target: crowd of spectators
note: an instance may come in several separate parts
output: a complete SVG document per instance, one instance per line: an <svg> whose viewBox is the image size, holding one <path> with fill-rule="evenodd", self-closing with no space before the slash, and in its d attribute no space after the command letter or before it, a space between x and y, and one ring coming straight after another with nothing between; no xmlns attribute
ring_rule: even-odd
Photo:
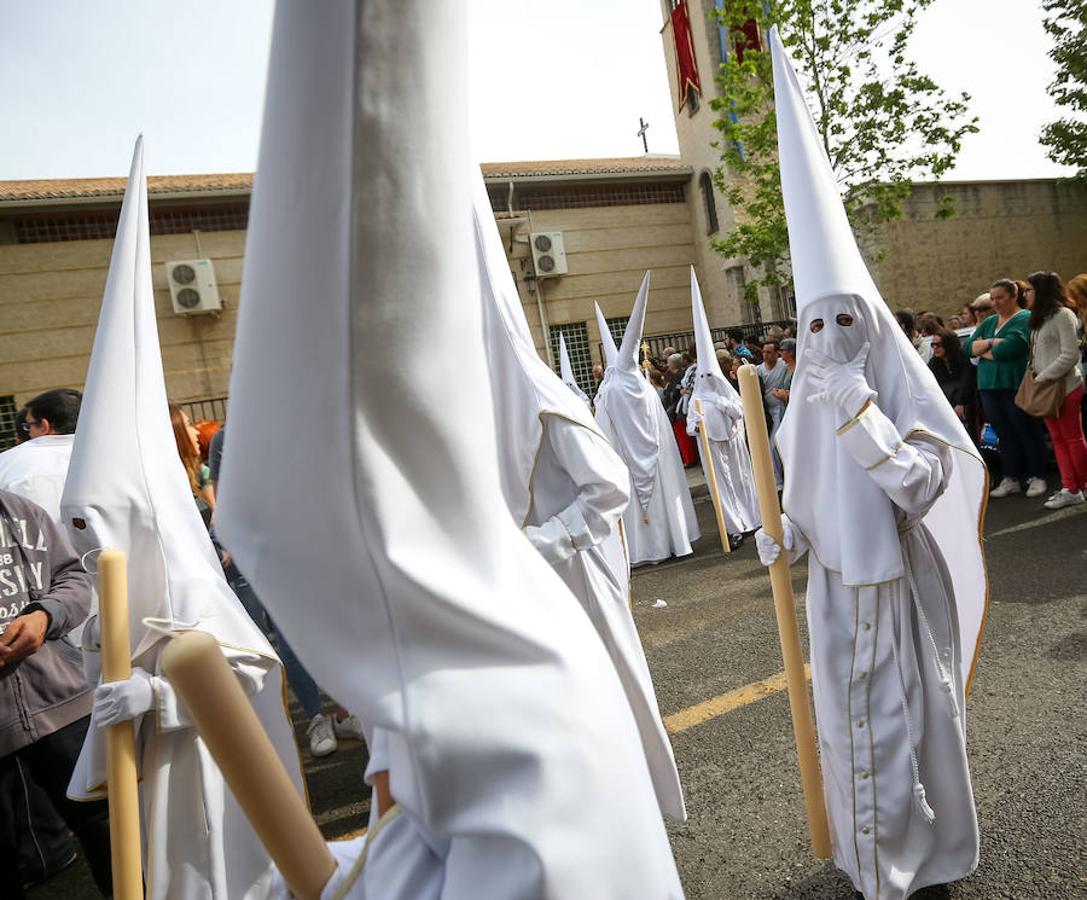
<svg viewBox="0 0 1087 900"><path fill-rule="evenodd" d="M1076 276L1066 286L1055 272L1037 272L1022 280L1002 278L945 322L937 313L900 309L895 313L897 321L933 374L952 407L989 462L994 486L989 496L998 499L1021 493L1032 500L1049 494L1043 505L1051 510L1084 503L1087 486L1087 444L1084 439L1084 364L1087 353L1084 335L1087 318L1087 273ZM1050 393L1059 399L1047 415L1037 415L1021 390L1025 378L1040 386L1051 385ZM1051 455L1047 435L1059 473L1061 487L1051 492L1045 475Z"/></svg>

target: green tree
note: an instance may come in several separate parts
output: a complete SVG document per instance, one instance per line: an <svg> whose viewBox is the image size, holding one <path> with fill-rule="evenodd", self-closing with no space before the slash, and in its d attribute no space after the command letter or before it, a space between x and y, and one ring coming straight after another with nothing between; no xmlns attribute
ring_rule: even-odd
<svg viewBox="0 0 1087 900"><path fill-rule="evenodd" d="M1087 112L1087 0L1043 0L1044 28L1053 39L1053 45L1048 54L1057 66L1056 78L1049 87L1049 92L1057 105L1073 113L1073 117L1064 117L1046 126L1041 133L1041 143L1048 148L1047 156L1056 163L1076 167L1079 178L1087 178L1087 121L1084 117Z"/></svg>
<svg viewBox="0 0 1087 900"><path fill-rule="evenodd" d="M737 214L734 230L712 244L722 256L746 258L761 275L747 284L747 298L755 303L759 286L787 286L792 280L787 260L788 240L778 165L770 48L745 47L741 58L734 48L745 43L743 26L756 21L764 33L775 23L801 80L828 157L838 179L848 215L869 256L878 259L884 254L872 244L877 224L899 217L914 180L939 178L953 166L965 136L977 131L977 119L969 115L969 95L948 96L910 57L908 45L920 15L934 0L729 0L717 14L729 37L729 53L717 76L722 95L713 101L722 159L714 180ZM954 215L950 198L944 198L936 213L940 218Z"/></svg>

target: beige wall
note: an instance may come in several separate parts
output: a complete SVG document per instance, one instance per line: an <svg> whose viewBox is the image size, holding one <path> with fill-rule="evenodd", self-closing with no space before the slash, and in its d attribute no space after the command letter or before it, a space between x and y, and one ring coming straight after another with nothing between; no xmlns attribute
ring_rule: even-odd
<svg viewBox="0 0 1087 900"><path fill-rule="evenodd" d="M910 307L917 311L929 309L942 315L954 313L1001 277L1021 278L1037 270L1057 271L1065 280L1087 270L1087 186L1071 182L1044 179L1027 181L950 183L917 186L901 218L884 226L881 240L889 255L878 267L877 282L890 308ZM947 194L956 198L956 216L945 221L932 218L938 198Z"/></svg>
<svg viewBox="0 0 1087 900"><path fill-rule="evenodd" d="M542 211L523 213L529 220L514 233L526 237L530 231L562 231L567 255L568 275L541 280L547 324L554 325L585 321L594 359L598 358L597 347L599 336L593 304L598 301L606 317L628 316L645 271L651 269L651 285L645 332L649 334L691 328L689 267L696 263L688 204L670 203ZM523 273L532 269L528 244L515 238L511 262L537 351L547 358L536 297L525 289Z"/></svg>
<svg viewBox="0 0 1087 900"><path fill-rule="evenodd" d="M48 243L0 245L0 394L14 394L18 404L49 388L83 386L113 244L112 239ZM168 395L178 401L226 395L237 311L245 233L241 231L201 233L199 253L193 235L153 236L151 243L156 308ZM213 259L224 310L221 316L180 317L173 314L163 264L166 260L206 257Z"/></svg>
<svg viewBox="0 0 1087 900"><path fill-rule="evenodd" d="M569 274L541 282L548 324L585 322L595 357L599 336L592 304L598 300L607 317L628 316L645 269L653 272L646 332L690 329L689 266L696 263L688 204L672 203L545 211L520 214L528 220L516 230L527 240L514 242L511 262L538 352L547 358L535 295L526 291L523 273L532 269L527 239L528 231L563 231ZM18 404L51 387L83 386L112 248L111 239L0 246L0 394L14 394ZM245 235L244 231L201 233L198 248L193 235L156 236L151 239L156 307L168 393L177 402L227 394L240 286ZM222 316L179 317L173 314L163 264L168 260L202 257L212 258L224 307Z"/></svg>
<svg viewBox="0 0 1087 900"><path fill-rule="evenodd" d="M1022 277L1036 269L1052 269L1066 278L1087 270L1087 187L1052 180L921 185L908 204L904 218L886 226L883 235L890 254L879 268L878 280L888 304L950 314L999 277ZM597 300L608 317L628 316L645 269L653 270L646 332L650 334L690 329L689 266L694 264L706 295L719 266L714 255L708 268L699 251L703 236L689 202L542 211L519 214L527 220L516 227L511 263L538 352L547 359L536 298L526 290L523 274L530 269L528 231L563 231L569 274L541 281L548 324L585 322L594 358L599 337L592 305ZM0 244L0 395L14 394L18 404L48 388L83 385L112 246L110 239L34 244ZM181 401L226 395L239 295L245 232L201 233L198 246L193 234L152 237L154 287L167 388L172 399ZM178 317L172 313L163 262L204 256L213 259L224 308L222 316ZM958 216L946 221L932 219L936 197L949 193L957 197ZM709 312L712 326L742 321L735 311L714 304Z"/></svg>

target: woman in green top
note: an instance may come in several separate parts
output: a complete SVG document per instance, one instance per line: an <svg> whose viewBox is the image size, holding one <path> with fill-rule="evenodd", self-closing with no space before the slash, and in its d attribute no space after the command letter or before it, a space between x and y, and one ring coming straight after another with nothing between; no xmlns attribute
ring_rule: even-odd
<svg viewBox="0 0 1087 900"><path fill-rule="evenodd" d="M1015 282L1004 278L993 284L989 294L996 314L983 320L967 343L972 356L978 357L977 385L983 409L998 438L1004 478L989 494L996 499L1022 491L1022 477L1028 477L1026 497L1039 497L1046 493L1046 484L1043 477L1046 455L1041 423L1015 405L1014 399L1026 368L1029 354L1029 312L1018 305L1019 288Z"/></svg>

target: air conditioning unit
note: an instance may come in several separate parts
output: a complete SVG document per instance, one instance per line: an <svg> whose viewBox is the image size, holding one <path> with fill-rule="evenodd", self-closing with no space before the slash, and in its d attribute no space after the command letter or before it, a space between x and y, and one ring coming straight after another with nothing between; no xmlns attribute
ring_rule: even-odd
<svg viewBox="0 0 1087 900"><path fill-rule="evenodd" d="M196 259L194 260L168 261L165 265L174 313L180 315L197 315L221 312L222 305L216 281L213 265L211 259Z"/></svg>
<svg viewBox="0 0 1087 900"><path fill-rule="evenodd" d="M559 276L567 273L567 263L562 232L539 232L530 234L530 240L536 277L540 279Z"/></svg>

